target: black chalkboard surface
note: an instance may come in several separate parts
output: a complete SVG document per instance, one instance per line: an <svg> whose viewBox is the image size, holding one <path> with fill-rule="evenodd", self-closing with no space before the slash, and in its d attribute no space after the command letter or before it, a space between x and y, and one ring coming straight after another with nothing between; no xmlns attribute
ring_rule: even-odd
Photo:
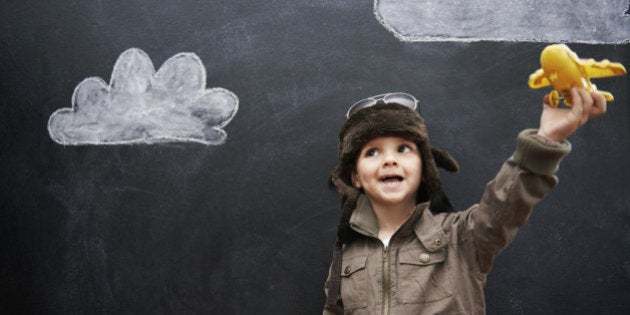
<svg viewBox="0 0 630 315"><path fill-rule="evenodd" d="M418 97L434 144L449 151L460 162L461 172L442 176L451 199L460 210L477 202L486 184L513 150L518 131L538 125L541 98L548 90L529 90L527 76L538 68L539 53L554 37L515 34L513 38L461 34L400 37L380 22L387 17L377 5L407 5L405 1L239 1L81 1L61 2L26 0L2 2L0 106L0 313L79 314L101 313L318 314L324 304L323 283L328 272L339 209L338 196L326 186L329 172L336 163L337 132L348 104L358 99L390 91L405 91ZM570 139L574 149L559 169L560 186L534 212L513 243L499 256L486 284L488 314L630 314L630 111L628 75L596 82L601 89L611 91L615 97L607 115L587 125ZM131 47L143 51L157 69L178 53L194 53L203 64L203 89L223 88L239 98L230 120L223 116L217 124L227 137L210 145L193 141L140 141L131 143L59 144L50 136L48 120L59 108L72 108L76 87L87 78L100 78L105 92L118 58ZM583 40L572 37L566 41L582 57L613 60L630 66L630 44L611 35L630 30L630 18L624 17L614 29ZM533 8L528 13L538 34L563 36L562 28L537 18ZM589 8L575 6L573 18L563 22L578 25ZM490 14L468 7L478 23L493 23ZM627 1L620 1L619 17L628 9ZM79 101L102 99L87 92ZM153 133L139 128L142 137ZM437 1L426 1L426 6L439 5ZM454 15L454 23L467 16Z"/></svg>

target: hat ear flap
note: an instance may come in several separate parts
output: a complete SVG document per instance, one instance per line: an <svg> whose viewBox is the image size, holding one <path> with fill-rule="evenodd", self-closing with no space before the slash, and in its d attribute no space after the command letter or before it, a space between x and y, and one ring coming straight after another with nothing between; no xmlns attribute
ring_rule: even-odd
<svg viewBox="0 0 630 315"><path fill-rule="evenodd" d="M339 166L333 170L329 180L329 186L334 187L341 197L341 208L342 212L337 229L337 238L343 243L349 243L355 234L349 226L349 220L351 215L355 208L361 193L358 189L353 186L352 183L348 183L342 179L343 177L342 173L342 168Z"/></svg>
<svg viewBox="0 0 630 315"><path fill-rule="evenodd" d="M450 212L454 210L453 206L443 190L439 190L431 193L430 202L430 206L432 211L436 213L446 212Z"/></svg>
<svg viewBox="0 0 630 315"><path fill-rule="evenodd" d="M458 164L452 156L445 151L438 148L432 146L431 151L437 166L450 172L458 172L459 168Z"/></svg>
<svg viewBox="0 0 630 315"><path fill-rule="evenodd" d="M437 213L442 212L448 212L453 211L453 207L446 194L442 185L437 167L440 167L450 171L458 171L458 166L455 160L446 152L432 147L426 139L424 145L422 145L420 150L423 162L423 179L426 185L426 192L419 191L419 194L426 193L429 201L431 210Z"/></svg>
<svg viewBox="0 0 630 315"><path fill-rule="evenodd" d="M346 196L350 196L356 194L358 194L358 190L351 184L347 183L343 180L342 181L341 175L337 167L332 173L329 180L329 186L335 189L342 197Z"/></svg>

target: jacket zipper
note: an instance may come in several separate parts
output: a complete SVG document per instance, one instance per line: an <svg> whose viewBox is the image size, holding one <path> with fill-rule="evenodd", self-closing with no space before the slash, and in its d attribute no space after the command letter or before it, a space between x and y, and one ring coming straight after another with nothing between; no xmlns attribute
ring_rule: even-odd
<svg viewBox="0 0 630 315"><path fill-rule="evenodd" d="M391 289L390 281L391 283L390 274L390 266L389 262L390 258L390 253L389 246L385 246L383 252L383 263L382 287L383 297L382 304L383 308L381 314L388 315L390 310L391 296Z"/></svg>

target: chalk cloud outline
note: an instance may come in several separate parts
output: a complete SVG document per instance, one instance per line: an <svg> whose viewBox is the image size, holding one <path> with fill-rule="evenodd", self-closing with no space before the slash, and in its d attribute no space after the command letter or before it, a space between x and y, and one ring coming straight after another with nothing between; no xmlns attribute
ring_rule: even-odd
<svg viewBox="0 0 630 315"><path fill-rule="evenodd" d="M586 1L560 0L536 0L530 1L498 0L445 1L439 0L375 0L373 9L377 21L402 42L434 42L445 41L466 42L489 41L524 42L565 42L599 44L623 44L630 43L630 17L623 12L628 9L628 0ZM530 27L544 23L544 27ZM487 23L488 20L497 23ZM525 25L518 22L528 22Z"/></svg>
<svg viewBox="0 0 630 315"><path fill-rule="evenodd" d="M131 144L150 144L170 142L193 142L209 145L219 145L225 142L227 134L223 129L234 117L238 110L239 98L229 90L217 87L206 89L206 70L199 57L193 53L179 53L168 59L156 72L152 61L145 52L137 48L132 48L123 52L115 63L109 84L99 77L91 77L84 80L77 85L72 96L72 108L60 108L49 117L48 130L53 141L63 145L108 145Z"/></svg>

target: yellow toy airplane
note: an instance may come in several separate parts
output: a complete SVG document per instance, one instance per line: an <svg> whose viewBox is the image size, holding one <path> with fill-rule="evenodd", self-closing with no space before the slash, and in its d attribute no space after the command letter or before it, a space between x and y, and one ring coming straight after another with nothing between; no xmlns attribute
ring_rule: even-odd
<svg viewBox="0 0 630 315"><path fill-rule="evenodd" d="M626 74L626 70L622 64L611 62L606 59L598 62L593 59L582 59L578 58L577 54L571 50L566 45L560 44L555 44L547 46L542 52L540 60L542 68L529 76L529 88L536 89L552 85L554 89L549 95L549 99L550 105L556 107L559 102L559 93L563 95L565 105L571 106L570 87L575 86L582 87L589 91L595 91L595 85L590 82L590 78L601 78L621 75ZM613 101L614 97L610 92L600 91L608 102Z"/></svg>

